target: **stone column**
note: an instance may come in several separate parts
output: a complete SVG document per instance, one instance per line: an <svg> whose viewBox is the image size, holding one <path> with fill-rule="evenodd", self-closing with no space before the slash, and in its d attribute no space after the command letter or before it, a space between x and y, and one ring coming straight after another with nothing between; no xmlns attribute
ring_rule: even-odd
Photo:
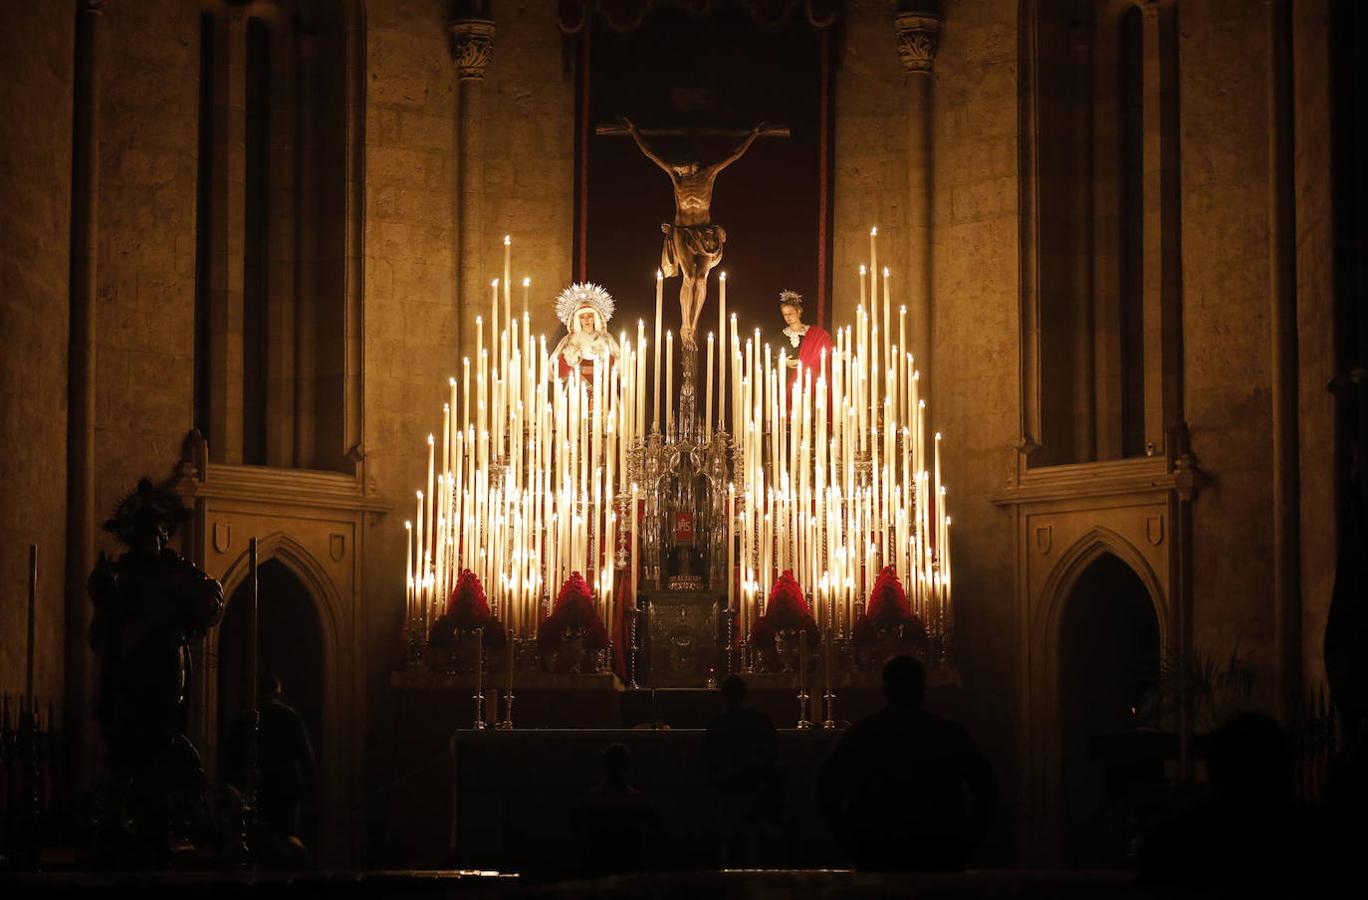
<svg viewBox="0 0 1368 900"><path fill-rule="evenodd" d="M85 585L95 563L95 386L99 169L99 100L100 22L105 0L82 0L77 4L73 97L73 139L69 281L70 301L68 380L67 540L65 582L65 669L63 726L67 732L73 788L82 789L90 783L95 771L94 737L95 725L91 709L94 686L93 657L87 639L92 612Z"/></svg>
<svg viewBox="0 0 1368 900"><path fill-rule="evenodd" d="M245 212L246 95L246 13L241 7L228 6L219 13L214 23L213 69L214 75L211 139L212 145L209 288L209 448L212 461L238 463L243 459L243 315Z"/></svg>
<svg viewBox="0 0 1368 900"><path fill-rule="evenodd" d="M1183 428L1180 241L1179 88L1177 16L1173 0L1143 0L1142 8L1143 126L1143 189L1142 193L1143 277L1144 434L1149 453L1174 455L1182 451L1173 439Z"/></svg>
<svg viewBox="0 0 1368 900"><path fill-rule="evenodd" d="M932 68L937 48L941 21L937 14L929 12L902 12L894 17L900 59L909 77L908 150L908 271L905 275L909 301L910 349L915 354L917 367L920 371L920 391L923 398L930 395L932 371L933 315L932 311L931 232L933 179L932 174Z"/></svg>
<svg viewBox="0 0 1368 900"><path fill-rule="evenodd" d="M1302 617L1300 524L1301 520L1299 427L1300 423L1296 256L1296 207L1294 175L1292 32L1289 0L1267 0L1269 141L1268 153L1269 279L1270 297L1274 559L1275 707L1285 723L1290 721L1302 696Z"/></svg>
<svg viewBox="0 0 1368 900"><path fill-rule="evenodd" d="M457 336L461 354L473 356L475 341L474 312L484 294L486 272L482 264L483 228L483 79L492 57L496 24L491 20L470 18L455 21L452 26L454 60L457 78L456 115L456 173L455 208L457 295ZM458 360L452 371L460 371ZM492 346L487 337L485 347Z"/></svg>

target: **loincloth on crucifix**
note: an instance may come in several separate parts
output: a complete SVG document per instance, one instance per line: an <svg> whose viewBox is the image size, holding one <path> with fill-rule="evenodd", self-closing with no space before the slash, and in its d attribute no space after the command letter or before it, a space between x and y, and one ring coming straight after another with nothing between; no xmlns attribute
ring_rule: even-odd
<svg viewBox="0 0 1368 900"><path fill-rule="evenodd" d="M684 270L685 276L705 275L721 261L727 231L722 226L714 224L683 225L662 223L661 228L664 233L660 269L665 278L672 277ZM691 270L691 266L684 266L683 259L702 258L703 264L700 271Z"/></svg>

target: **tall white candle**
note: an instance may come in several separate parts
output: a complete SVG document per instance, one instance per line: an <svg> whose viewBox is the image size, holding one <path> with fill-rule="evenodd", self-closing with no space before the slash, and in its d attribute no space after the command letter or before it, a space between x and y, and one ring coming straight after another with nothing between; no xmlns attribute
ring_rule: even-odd
<svg viewBox="0 0 1368 900"><path fill-rule="evenodd" d="M656 306L655 329L654 362L654 374L653 431L660 430L661 345L661 338L663 311L663 273L657 269L656 278Z"/></svg>
<svg viewBox="0 0 1368 900"><path fill-rule="evenodd" d="M712 435L713 384L714 334L710 331L707 338L705 402L704 431L704 439L710 442Z"/></svg>
<svg viewBox="0 0 1368 900"><path fill-rule="evenodd" d="M666 330L666 368L665 372L666 388L666 421L665 432L667 436L673 433L673 344L672 331Z"/></svg>
<svg viewBox="0 0 1368 900"><path fill-rule="evenodd" d="M719 295L718 340L719 344L718 367L718 428L723 430L726 405L726 371L729 361L727 350L726 316L727 296L727 280L725 271L719 275Z"/></svg>

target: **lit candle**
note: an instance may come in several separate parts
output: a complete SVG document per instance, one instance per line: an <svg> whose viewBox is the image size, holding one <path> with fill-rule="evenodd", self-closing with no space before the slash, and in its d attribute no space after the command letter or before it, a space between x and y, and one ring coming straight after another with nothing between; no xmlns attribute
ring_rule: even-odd
<svg viewBox="0 0 1368 900"><path fill-rule="evenodd" d="M413 611L414 587L413 552L413 533L411 520L406 520L404 524L406 535L406 553L405 574L406 596L406 620L412 617Z"/></svg>
<svg viewBox="0 0 1368 900"><path fill-rule="evenodd" d="M638 559L638 484L634 481L631 486L631 507L630 511L631 531L631 560L630 581L631 591L629 599L630 608L635 609L638 587L639 568Z"/></svg>
<svg viewBox="0 0 1368 900"><path fill-rule="evenodd" d="M662 303L663 293L663 273L657 269L656 278L656 303L654 361L654 377L653 430L658 432L660 428L661 344L661 335L663 311Z"/></svg>
<svg viewBox="0 0 1368 900"><path fill-rule="evenodd" d="M506 234L503 239L504 252L503 287L505 314L503 327L509 337L505 339L504 352L502 361L506 364L511 354L511 349L508 345L508 338L513 338L512 325L511 302L511 236Z"/></svg>
<svg viewBox="0 0 1368 900"><path fill-rule="evenodd" d="M726 316L727 296L726 288L727 280L725 271L719 275L719 286L720 300L718 323L718 339L719 345L718 368L718 426L719 430L723 429L726 404L726 371L729 360L727 349Z"/></svg>
<svg viewBox="0 0 1368 900"><path fill-rule="evenodd" d="M713 380L714 346L714 335L710 331L707 338L705 404L704 431L704 441L710 441L712 436Z"/></svg>
<svg viewBox="0 0 1368 900"><path fill-rule="evenodd" d="M872 227L870 231L870 293L869 297L871 316L877 307L879 295L878 286L878 277L879 269L877 261L877 227Z"/></svg>
<svg viewBox="0 0 1368 900"><path fill-rule="evenodd" d="M637 376L635 384L636 398L636 409L635 426L633 430L633 437L644 434L645 427L644 406L645 393L644 389L645 377L646 344L644 320L639 319L638 326L637 353Z"/></svg>
<svg viewBox="0 0 1368 900"><path fill-rule="evenodd" d="M529 312L529 301L530 285L531 281L530 277L524 277L522 281L523 293L523 316L525 321L528 320ZM526 334L524 338L526 341Z"/></svg>
<svg viewBox="0 0 1368 900"><path fill-rule="evenodd" d="M673 345L672 331L666 330L666 423L665 432L667 436L673 433Z"/></svg>
<svg viewBox="0 0 1368 900"><path fill-rule="evenodd" d="M491 284L491 315L490 319L491 337L490 346L493 358L498 361L502 359L501 353L499 327L500 317L499 312L498 279L492 279Z"/></svg>

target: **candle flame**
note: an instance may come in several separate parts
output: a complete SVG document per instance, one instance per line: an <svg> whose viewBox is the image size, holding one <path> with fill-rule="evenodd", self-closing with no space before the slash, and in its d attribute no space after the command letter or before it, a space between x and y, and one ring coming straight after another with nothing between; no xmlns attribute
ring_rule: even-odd
<svg viewBox="0 0 1368 900"><path fill-rule="evenodd" d="M881 272L886 279L889 275L890 270L886 265Z"/></svg>
<svg viewBox="0 0 1368 900"><path fill-rule="evenodd" d="M509 246L511 242L511 236L507 234L503 236L503 243L505 246Z"/></svg>
<svg viewBox="0 0 1368 900"><path fill-rule="evenodd" d="M876 227L872 227L870 232L871 236L876 236L878 232Z"/></svg>
<svg viewBox="0 0 1368 900"><path fill-rule="evenodd" d="M409 520L405 520L404 524L405 530L411 530L412 526L412 522Z"/></svg>
<svg viewBox="0 0 1368 900"><path fill-rule="evenodd" d="M524 277L522 283L525 288L530 286L531 282L531 277Z"/></svg>
<svg viewBox="0 0 1368 900"><path fill-rule="evenodd" d="M491 286L496 288L499 284L499 280L500 279L496 278L491 280Z"/></svg>

